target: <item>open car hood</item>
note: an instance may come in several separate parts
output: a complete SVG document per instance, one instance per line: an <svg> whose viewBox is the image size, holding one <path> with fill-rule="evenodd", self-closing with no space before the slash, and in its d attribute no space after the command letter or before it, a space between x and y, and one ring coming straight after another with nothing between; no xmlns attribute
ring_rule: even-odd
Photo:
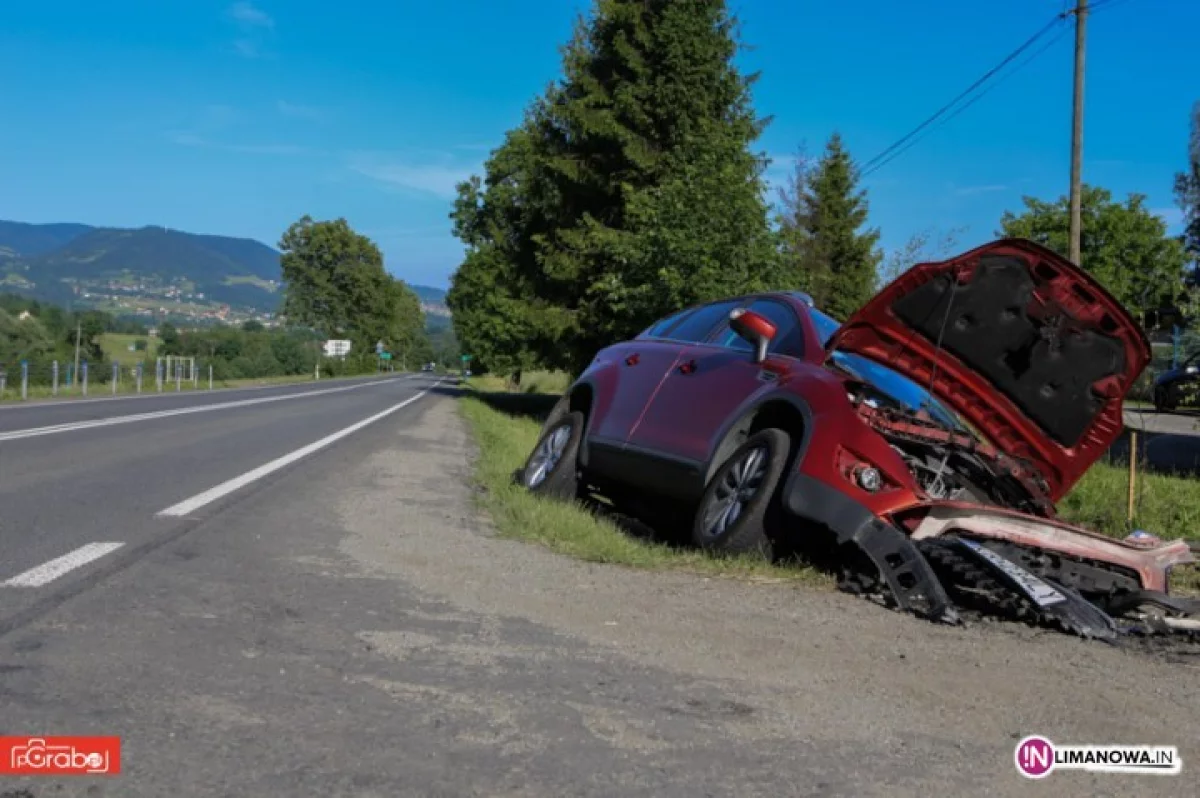
<svg viewBox="0 0 1200 798"><path fill-rule="evenodd" d="M945 261L919 264L904 273L847 320L827 341L827 350L853 353L882 364L921 385L1007 455L1024 461L1044 479L1050 500L1058 502L1118 437L1123 427L1123 398L1151 359L1150 345L1143 331L1126 310L1091 277L1053 251L1025 239L1000 239Z"/></svg>

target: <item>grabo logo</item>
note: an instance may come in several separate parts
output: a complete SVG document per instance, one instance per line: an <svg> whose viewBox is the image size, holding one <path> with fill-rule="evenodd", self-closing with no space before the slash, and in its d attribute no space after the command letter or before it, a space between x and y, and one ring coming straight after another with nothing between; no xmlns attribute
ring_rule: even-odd
<svg viewBox="0 0 1200 798"><path fill-rule="evenodd" d="M31 737L7 737L0 737L0 775L114 775L120 773L120 738L107 736Z"/></svg>

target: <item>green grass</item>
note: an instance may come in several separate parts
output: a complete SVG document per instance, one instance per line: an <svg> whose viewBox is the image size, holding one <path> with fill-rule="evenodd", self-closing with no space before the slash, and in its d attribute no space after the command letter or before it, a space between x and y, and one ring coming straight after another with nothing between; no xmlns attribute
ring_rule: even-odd
<svg viewBox="0 0 1200 798"><path fill-rule="evenodd" d="M774 565L752 557L719 558L633 536L623 526L580 505L547 500L533 496L513 482L512 473L521 466L537 440L541 424L536 415L552 404L551 389L560 394L566 382L559 374L527 374L521 385L524 396L505 395L505 399L526 400L506 403L514 412L504 412L494 407L497 392L503 388L504 381L488 377L469 379L468 386L474 395L466 397L460 406L480 448L474 477L484 492L483 502L501 536L534 542L586 561L617 564L638 568L683 570L713 576L731 576L754 581L820 583L832 585L832 578L812 568L799 565ZM530 407L534 408L532 418L523 411Z"/></svg>
<svg viewBox="0 0 1200 798"><path fill-rule="evenodd" d="M520 386L507 385L503 379L490 376L469 378L466 385L471 394L462 401L462 412L471 427L480 450L474 478L483 490L483 504L502 536L535 542L583 560L657 569L681 569L701 573L767 580L833 584L830 575L800 564L774 565L751 558L714 558L695 550L677 548L637 538L616 522L582 506L538 499L513 483L512 473L521 466L536 442L545 413L568 384L565 375L533 371L524 375ZM1195 538L1200 527L1200 480L1182 476L1147 473L1138 473L1135 521L1127 523L1128 466L1101 462L1094 465L1058 507L1064 520L1119 538L1140 527L1165 539ZM1192 593L1200 589L1200 573L1190 568L1179 573L1172 586Z"/></svg>
<svg viewBox="0 0 1200 798"><path fill-rule="evenodd" d="M132 365L139 361L153 361L159 344L159 338L132 334L110 333L104 333L100 337L99 343L106 360L110 362L116 361L124 365ZM129 347L139 340L145 340L147 344L147 349L143 351L130 351Z"/></svg>
<svg viewBox="0 0 1200 798"><path fill-rule="evenodd" d="M1059 504L1060 514L1069 521L1115 537L1123 537L1135 529L1144 529L1163 538L1193 538L1200 534L1200 480L1190 477L1141 471L1137 474L1135 484L1135 516L1132 522L1127 521L1129 475L1127 464L1111 464L1100 462L1092 467L1069 494Z"/></svg>

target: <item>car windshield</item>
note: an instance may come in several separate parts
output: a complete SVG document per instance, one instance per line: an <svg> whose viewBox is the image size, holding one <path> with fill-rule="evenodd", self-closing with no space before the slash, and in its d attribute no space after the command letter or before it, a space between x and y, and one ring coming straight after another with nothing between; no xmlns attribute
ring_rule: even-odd
<svg viewBox="0 0 1200 798"><path fill-rule="evenodd" d="M940 423L957 430L967 430L955 414L931 396L929 392L902 375L862 356L843 352L835 352L832 357L838 365L870 383L876 388L902 405L912 410L924 410ZM818 309L810 308L810 314L822 346L825 346L841 324Z"/></svg>

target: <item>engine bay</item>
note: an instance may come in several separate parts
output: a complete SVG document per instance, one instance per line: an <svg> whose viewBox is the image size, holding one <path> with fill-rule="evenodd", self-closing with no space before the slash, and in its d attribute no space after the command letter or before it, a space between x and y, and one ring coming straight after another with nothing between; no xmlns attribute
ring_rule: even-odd
<svg viewBox="0 0 1200 798"><path fill-rule="evenodd" d="M903 459L921 490L932 499L975 503L1002 507L1044 517L1054 517L1056 508L1047 498L1046 488L1030 468L998 451L965 426L953 427L937 420L929 412L911 410L868 383L856 382L851 387L849 398L861 417L886 440Z"/></svg>

